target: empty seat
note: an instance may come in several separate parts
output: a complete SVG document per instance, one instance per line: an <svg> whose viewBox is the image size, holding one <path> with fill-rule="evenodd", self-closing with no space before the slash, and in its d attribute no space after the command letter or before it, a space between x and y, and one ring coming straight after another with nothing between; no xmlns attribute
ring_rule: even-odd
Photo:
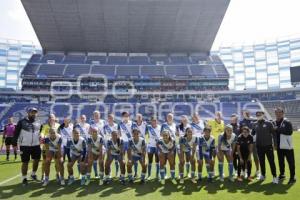
<svg viewBox="0 0 300 200"><path fill-rule="evenodd" d="M115 66L100 66L94 65L96 66L93 66L91 70L91 74L102 74L108 76L115 76Z"/></svg>
<svg viewBox="0 0 300 200"><path fill-rule="evenodd" d="M57 63L61 63L64 57L64 55L62 54L48 54L44 55L41 59L42 64L43 63L47 63L48 60L54 60L56 64Z"/></svg>
<svg viewBox="0 0 300 200"><path fill-rule="evenodd" d="M39 66L39 64L28 63L24 68L22 72L22 75L35 75L37 74L37 70Z"/></svg>
<svg viewBox="0 0 300 200"><path fill-rule="evenodd" d="M138 66L121 66L117 67L117 76L138 76L140 75L139 70L140 67Z"/></svg>
<svg viewBox="0 0 300 200"><path fill-rule="evenodd" d="M64 76L79 76L85 74L89 74L90 70L90 65L77 65L71 64L67 66L65 71Z"/></svg>
<svg viewBox="0 0 300 200"><path fill-rule="evenodd" d="M164 56L154 56L150 57L150 59L151 63L156 65L159 64L163 64L161 65L168 64L170 63L169 58L170 57Z"/></svg>
<svg viewBox="0 0 300 200"><path fill-rule="evenodd" d="M216 76L212 67L213 66L205 65L192 65L191 67L190 65L191 75L194 76L198 76L210 78L215 78Z"/></svg>
<svg viewBox="0 0 300 200"><path fill-rule="evenodd" d="M37 74L39 75L54 76L62 76L63 74L64 68L65 70L65 65L63 64L41 64L40 68L39 69Z"/></svg>
<svg viewBox="0 0 300 200"><path fill-rule="evenodd" d="M130 57L129 58L129 64L136 65L146 65L150 64L149 62L149 58L146 56L132 56Z"/></svg>
<svg viewBox="0 0 300 200"><path fill-rule="evenodd" d="M36 54L32 55L32 56L29 61L29 63L39 63L41 60L42 55L40 54Z"/></svg>
<svg viewBox="0 0 300 200"><path fill-rule="evenodd" d="M170 57L172 64L189 64L190 62L189 57L185 56L172 56Z"/></svg>
<svg viewBox="0 0 300 200"><path fill-rule="evenodd" d="M127 60L127 56L110 56L109 55L108 60L107 64L122 65L124 65L128 64Z"/></svg>
<svg viewBox="0 0 300 200"><path fill-rule="evenodd" d="M63 63L70 64L83 64L85 62L85 58L87 58L83 55L67 55L63 61Z"/></svg>
<svg viewBox="0 0 300 200"><path fill-rule="evenodd" d="M165 76L164 66L142 66L141 69L141 76Z"/></svg>
<svg viewBox="0 0 300 200"><path fill-rule="evenodd" d="M105 56L87 56L86 63L87 64L94 64L92 63L97 64L106 64L107 62L107 57Z"/></svg>
<svg viewBox="0 0 300 200"><path fill-rule="evenodd" d="M169 65L171 66L166 66L166 75L169 76L189 76L190 74L188 67L189 66L175 66Z"/></svg>

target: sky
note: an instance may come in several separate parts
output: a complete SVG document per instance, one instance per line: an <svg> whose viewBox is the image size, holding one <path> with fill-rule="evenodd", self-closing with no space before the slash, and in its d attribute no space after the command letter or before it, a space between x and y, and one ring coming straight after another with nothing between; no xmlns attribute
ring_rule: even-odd
<svg viewBox="0 0 300 200"><path fill-rule="evenodd" d="M300 26L299 22L300 16L300 0L231 0L230 4L228 8L214 43L212 49L216 49L220 46L236 46L244 44L259 43L266 41L271 41L282 38L291 37L300 37ZM20 0L0 0L0 38L14 39L21 40L32 41L36 44L39 44L38 40L30 22L22 5Z"/></svg>

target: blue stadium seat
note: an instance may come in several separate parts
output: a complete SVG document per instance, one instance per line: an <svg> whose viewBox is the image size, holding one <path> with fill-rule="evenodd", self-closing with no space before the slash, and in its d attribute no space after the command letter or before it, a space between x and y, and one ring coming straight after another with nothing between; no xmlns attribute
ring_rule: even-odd
<svg viewBox="0 0 300 200"><path fill-rule="evenodd" d="M41 65L37 73L38 75L55 76L62 76L65 68L67 66L63 64L41 64Z"/></svg>
<svg viewBox="0 0 300 200"><path fill-rule="evenodd" d="M75 76L79 76L85 74L89 74L90 72L90 67L91 67L90 65L82 64L77 65L73 64L69 64L69 66L68 64L65 70L64 75L65 76L71 76L69 77Z"/></svg>
<svg viewBox="0 0 300 200"><path fill-rule="evenodd" d="M82 55L67 55L63 61L63 63L70 64L84 64L85 62L86 56Z"/></svg>

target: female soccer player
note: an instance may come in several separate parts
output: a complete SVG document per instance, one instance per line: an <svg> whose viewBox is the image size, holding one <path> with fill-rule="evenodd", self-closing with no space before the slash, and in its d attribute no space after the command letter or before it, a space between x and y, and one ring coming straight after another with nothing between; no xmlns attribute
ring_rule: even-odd
<svg viewBox="0 0 300 200"><path fill-rule="evenodd" d="M69 163L71 159L70 156L70 150L67 146L67 142L72 139L72 135L73 125L71 122L70 118L66 117L65 119L64 117L64 121L59 128L59 134L60 134L62 138L63 152L63 159L64 163L67 155L68 161Z"/></svg>
<svg viewBox="0 0 300 200"><path fill-rule="evenodd" d="M81 185L84 185L85 183L85 171L86 166L85 162L86 154L86 141L80 135L80 130L76 128L74 129L73 130L73 138L70 140L69 140L67 145L70 150L71 161L68 164L68 170L69 176L68 185L70 185L74 182L73 167L76 161L79 164L80 168L80 172L82 176L81 179Z"/></svg>
<svg viewBox="0 0 300 200"><path fill-rule="evenodd" d="M196 136L193 136L193 132L191 128L187 128L185 131L185 135L180 137L179 142L179 158L180 162L179 164L180 180L180 184L183 184L184 182L184 164L187 163L191 163L192 172L191 173L191 179L193 183L196 183L195 178L195 158L194 160L197 143L197 139Z"/></svg>
<svg viewBox="0 0 300 200"><path fill-rule="evenodd" d="M45 171L45 179L43 182L43 186L47 186L49 182L50 167L52 159L54 158L55 160L55 164L60 173L60 183L62 186L65 185L64 177L63 160L61 152L61 148L62 140L61 136L58 134L57 133L55 129L50 128L49 130L49 134L45 139L45 152L46 156Z"/></svg>
<svg viewBox="0 0 300 200"><path fill-rule="evenodd" d="M158 123L158 121L156 117L152 117L151 120L151 125L147 125L147 133L149 136L149 141L147 146L148 150L148 178L146 179L151 179L151 172L152 168L153 158L155 155L156 171L156 177L158 180L159 176L159 159L157 147L156 145L160 137L160 133L161 127Z"/></svg>
<svg viewBox="0 0 300 200"><path fill-rule="evenodd" d="M217 151L219 162L219 169L220 181L223 182L224 180L223 172L223 168L224 156L226 157L228 163L229 173L229 180L233 182L234 182L233 171L233 149L235 149L236 141L236 136L233 132L233 130L232 125L228 124L227 126L226 124L225 130L223 134L219 136L218 143L218 153Z"/></svg>
<svg viewBox="0 0 300 200"><path fill-rule="evenodd" d="M213 154L215 154L215 140L213 136L211 134L211 128L209 127L205 127L203 131L203 136L202 136L198 138L198 150L197 154L198 160L198 183L200 183L202 179L202 172L203 164L203 160L205 160L206 168L208 175L208 181L211 182L212 180L214 168L213 170Z"/></svg>
<svg viewBox="0 0 300 200"><path fill-rule="evenodd" d="M112 181L111 180L109 176L110 172L110 167L113 160L117 160L119 162L121 171L120 181L124 186L125 182L125 166L124 155L125 151L123 147L123 141L120 137L117 131L112 131L111 136L111 140L110 138L107 142L107 150L106 148L107 153L107 157L105 163L105 179L104 183L107 184L108 184Z"/></svg>
<svg viewBox="0 0 300 200"><path fill-rule="evenodd" d="M87 180L85 183L85 185L89 185L90 181L91 171L93 164L94 166L95 161L100 163L99 164L100 172L100 176L99 185L103 185L104 167L103 159L104 155L104 145L103 147L104 142L102 137L98 134L99 132L97 127L90 127L90 131L91 137L88 138L88 143L87 141L88 147L88 157L87 176Z"/></svg>
<svg viewBox="0 0 300 200"><path fill-rule="evenodd" d="M174 157L176 146L175 141L171 136L169 131L167 130L163 130L161 134L162 136L162 138L158 141L157 146L159 153L160 166L161 184L164 185L165 183L165 179L166 169L165 169L167 161L169 162L171 175L172 183L175 184L176 184L175 175L175 155Z"/></svg>
<svg viewBox="0 0 300 200"><path fill-rule="evenodd" d="M107 142L110 138L111 140L111 135L112 131L118 131L118 124L113 121L115 121L114 114L110 113L109 115L108 113L108 117L106 122L103 128L104 136L105 137L104 139L105 147L107 147ZM117 160L115 162L115 177L118 177L119 168L119 164Z"/></svg>
<svg viewBox="0 0 300 200"><path fill-rule="evenodd" d="M128 179L130 183L133 183L134 180L132 174L132 166L136 163L140 162L142 168L141 181L142 184L145 183L145 178L147 167L145 159L146 157L146 146L145 139L139 135L141 135L141 133L139 129L133 129L132 135L132 139L129 140L128 158L127 169L128 175Z"/></svg>
<svg viewBox="0 0 300 200"><path fill-rule="evenodd" d="M242 169L245 173L245 178L248 178L249 181L252 181L251 172L252 163L251 160L251 155L253 151L253 138L251 134L250 136L250 130L249 128L245 126L246 127L242 127L241 136L240 134L237 140L237 150L239 155L238 166L238 181L242 181L243 180L241 176L241 171Z"/></svg>

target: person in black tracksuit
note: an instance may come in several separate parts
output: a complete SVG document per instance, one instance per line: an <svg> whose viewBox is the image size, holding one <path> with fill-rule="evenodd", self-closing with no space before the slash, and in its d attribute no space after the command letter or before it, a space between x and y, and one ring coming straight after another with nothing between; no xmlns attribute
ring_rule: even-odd
<svg viewBox="0 0 300 200"><path fill-rule="evenodd" d="M265 157L267 157L271 170L271 172L273 176L273 182L274 184L278 184L278 179L276 173L276 167L274 159L274 147L276 150L277 146L277 139L275 131L273 124L269 121L264 119L264 112L262 111L257 111L256 114L257 120L258 121L253 124L252 135L256 135L256 144L261 170L261 175L258 179L262 181L265 180L266 171L265 162Z"/></svg>
<svg viewBox="0 0 300 200"><path fill-rule="evenodd" d="M249 181L251 181L252 180L251 175L252 162L251 161L251 155L253 151L253 137L254 136L250 135L250 129L246 126L245 126L241 128L241 133L238 138L237 141L237 151L239 156L238 165L238 181L242 181L241 172L242 169L245 173L246 171L247 168L247 176ZM245 176L246 178L246 173Z"/></svg>
<svg viewBox="0 0 300 200"><path fill-rule="evenodd" d="M289 166L290 174L289 184L292 184L296 182L295 175L295 163L294 150L292 144L291 137L293 133L293 128L291 123L288 119L284 118L284 110L279 107L275 109L276 120L274 123L276 131L277 141L278 145L277 152L279 166L280 172L278 179L281 180L285 179L285 159L286 157ZM284 142L288 145L286 146L283 145ZM282 140L286 140L284 141L280 141Z"/></svg>
<svg viewBox="0 0 300 200"><path fill-rule="evenodd" d="M233 133L238 137L240 134L240 128L238 122L238 118L237 114L233 114L231 115L230 124L232 125L233 129ZM237 173L238 169L238 165L239 155L237 151L237 146L235 150L234 148L233 161L234 169Z"/></svg>

